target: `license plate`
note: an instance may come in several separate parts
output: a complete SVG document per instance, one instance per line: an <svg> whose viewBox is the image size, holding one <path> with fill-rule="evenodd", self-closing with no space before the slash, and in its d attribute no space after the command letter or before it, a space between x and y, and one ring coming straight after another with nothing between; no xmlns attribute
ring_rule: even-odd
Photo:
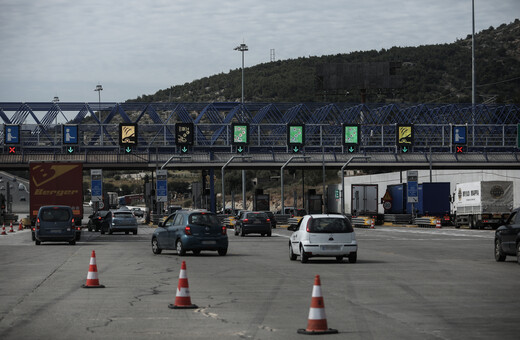
<svg viewBox="0 0 520 340"><path fill-rule="evenodd" d="M322 245L321 248L321 250L340 250L340 246L338 245Z"/></svg>
<svg viewBox="0 0 520 340"><path fill-rule="evenodd" d="M62 231L63 230L58 230L54 229L56 230L50 230L51 233L61 233Z"/></svg>
<svg viewBox="0 0 520 340"><path fill-rule="evenodd" d="M202 241L201 243L205 245L216 244L216 241L212 240L214 241Z"/></svg>
<svg viewBox="0 0 520 340"><path fill-rule="evenodd" d="M254 223L255 224L259 224L262 222L259 220L254 220L253 224Z"/></svg>

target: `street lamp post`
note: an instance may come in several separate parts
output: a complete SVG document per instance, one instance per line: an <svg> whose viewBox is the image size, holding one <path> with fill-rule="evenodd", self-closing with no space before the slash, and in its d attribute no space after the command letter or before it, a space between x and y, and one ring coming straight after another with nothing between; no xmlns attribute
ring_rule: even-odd
<svg viewBox="0 0 520 340"><path fill-rule="evenodd" d="M94 90L98 92L98 106L99 118L101 129L101 133L100 137L101 145L103 145L103 133L102 116L100 106L100 94L103 89L102 85L100 84L98 84Z"/></svg>
<svg viewBox="0 0 520 340"><path fill-rule="evenodd" d="M248 46L244 43L243 43L233 49L239 51L242 53L242 75L241 96L241 103L242 105L241 110L242 114L241 115L241 119L243 119L243 115L244 95L244 52L248 50ZM243 205L243 209L246 209L246 176L246 171L242 169L242 187Z"/></svg>
<svg viewBox="0 0 520 340"><path fill-rule="evenodd" d="M248 51L248 46L244 43L243 43L233 49L242 52L242 78L241 97L241 102L243 105L244 101L244 52L247 51Z"/></svg>
<svg viewBox="0 0 520 340"><path fill-rule="evenodd" d="M345 212L345 208L344 204L345 200L344 195L344 185L345 187L344 180L344 171L347 166L355 159L361 159L368 160L372 157L368 156L353 156L342 166L341 171L342 184L341 187L341 212L344 216Z"/></svg>

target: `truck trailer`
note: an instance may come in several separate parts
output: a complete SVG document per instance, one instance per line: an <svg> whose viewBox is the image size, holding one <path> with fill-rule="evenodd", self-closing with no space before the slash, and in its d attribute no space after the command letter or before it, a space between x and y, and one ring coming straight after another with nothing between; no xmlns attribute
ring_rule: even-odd
<svg viewBox="0 0 520 340"><path fill-rule="evenodd" d="M478 182L458 183L452 196L453 202L453 210L455 225L458 229L461 225L468 225L471 229L478 228L490 227L494 229L505 223L513 208L514 184L512 181L476 181Z"/></svg>
<svg viewBox="0 0 520 340"><path fill-rule="evenodd" d="M401 223L412 223L427 227L430 226L436 226L437 220L441 220L441 225L450 225L451 221L450 182L425 182L418 185L418 202L413 204L408 202L407 191L407 184L405 183L390 185L387 186L387 193L391 199L391 204L388 204L388 209L385 209L385 221Z"/></svg>
<svg viewBox="0 0 520 340"><path fill-rule="evenodd" d="M81 226L81 221L83 217L83 170L82 163L77 163L35 162L30 162L30 215L31 225L34 226L38 212L41 206L48 205L63 205L70 206L72 209L76 226Z"/></svg>

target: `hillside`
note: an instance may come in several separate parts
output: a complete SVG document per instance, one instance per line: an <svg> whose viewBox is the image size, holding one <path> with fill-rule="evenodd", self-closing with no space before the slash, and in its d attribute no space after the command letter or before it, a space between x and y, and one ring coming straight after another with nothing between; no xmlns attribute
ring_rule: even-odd
<svg viewBox="0 0 520 340"><path fill-rule="evenodd" d="M471 35L449 44L427 45L415 47L394 47L387 49L355 52L317 57L305 57L260 64L246 69L245 86L245 102L360 102L359 91L344 91L335 95L319 92L316 87L316 66L329 63L381 62L399 62L403 66L398 70L403 79L403 87L397 91L383 93L373 90L368 93L367 102L446 103L471 103ZM496 28L491 27L476 34L476 50L475 55L476 65L477 103L520 103L520 20L516 19L513 23L502 25ZM192 82L157 91L155 94L141 96L128 102L211 102L240 101L241 91L241 70L235 70L199 79Z"/></svg>

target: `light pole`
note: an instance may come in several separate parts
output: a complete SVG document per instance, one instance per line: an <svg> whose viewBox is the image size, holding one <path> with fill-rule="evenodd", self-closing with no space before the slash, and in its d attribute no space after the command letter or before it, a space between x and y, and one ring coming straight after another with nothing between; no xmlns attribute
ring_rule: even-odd
<svg viewBox="0 0 520 340"><path fill-rule="evenodd" d="M242 78L241 97L241 102L243 105L244 101L244 52L247 51L248 51L248 46L244 43L243 43L233 49L242 52Z"/></svg>
<svg viewBox="0 0 520 340"><path fill-rule="evenodd" d="M284 211L285 206L284 205L284 168L294 159L307 159L312 158L309 156L292 156L281 168L280 181L281 179L281 214L282 214L286 213Z"/></svg>
<svg viewBox="0 0 520 340"><path fill-rule="evenodd" d="M352 160L357 159L361 159L368 160L372 157L368 156L353 156L342 166L341 171L342 184L341 187L341 212L344 216L345 212L344 199L345 201L344 194L344 185L345 187L344 180L344 171L346 167L350 164Z"/></svg>
<svg viewBox="0 0 520 340"><path fill-rule="evenodd" d="M233 49L239 51L242 53L242 75L241 96L241 120L243 120L244 91L244 52L248 50L248 46L244 43L243 43ZM242 187L243 205L243 209L246 209L246 171L242 169Z"/></svg>
<svg viewBox="0 0 520 340"><path fill-rule="evenodd" d="M101 129L100 139L101 141L101 145L103 145L103 133L102 118L100 106L100 94L103 89L102 85L100 84L98 84L94 90L98 92L98 106L99 118Z"/></svg>

